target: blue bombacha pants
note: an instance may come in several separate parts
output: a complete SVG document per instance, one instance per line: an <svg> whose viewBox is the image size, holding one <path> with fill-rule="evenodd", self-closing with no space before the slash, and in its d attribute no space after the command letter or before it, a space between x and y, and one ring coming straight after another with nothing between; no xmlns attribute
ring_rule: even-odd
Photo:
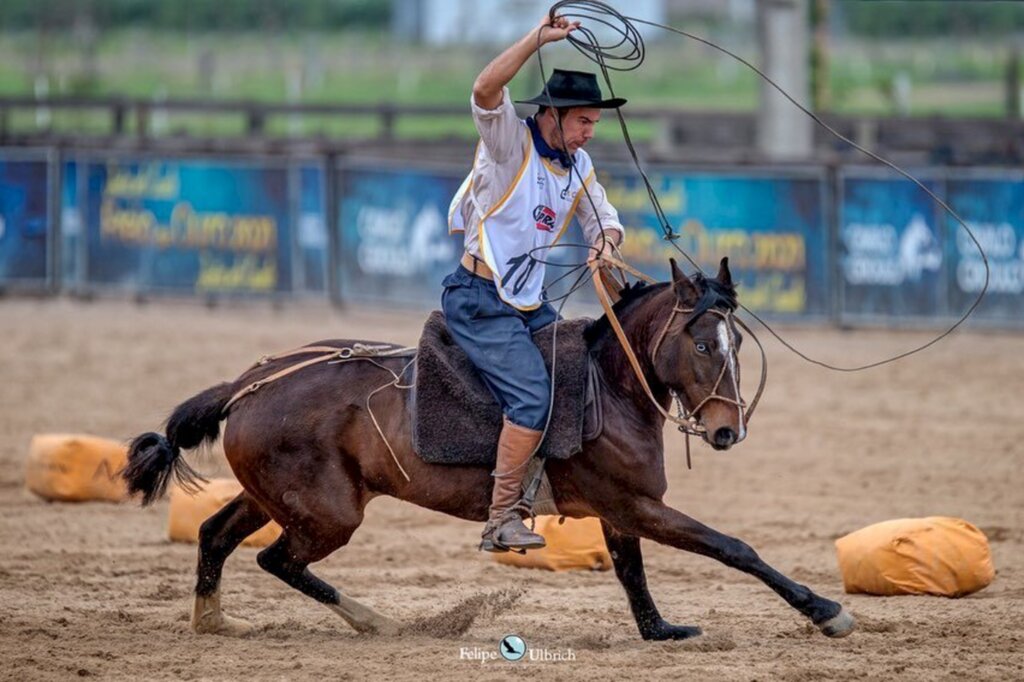
<svg viewBox="0 0 1024 682"><path fill-rule="evenodd" d="M442 306L452 338L467 354L509 420L516 425L535 430L544 429L549 407L551 382L540 352L532 340L532 333L557 320L557 314L549 303L543 303L533 311L521 311L502 301L493 282L474 275L461 265L443 280Z"/></svg>

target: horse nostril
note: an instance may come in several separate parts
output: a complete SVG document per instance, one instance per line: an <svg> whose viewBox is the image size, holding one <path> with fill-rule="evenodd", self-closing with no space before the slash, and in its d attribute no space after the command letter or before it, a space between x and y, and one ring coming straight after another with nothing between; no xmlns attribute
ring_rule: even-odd
<svg viewBox="0 0 1024 682"><path fill-rule="evenodd" d="M736 442L736 434L730 427L722 427L717 429L714 435L715 444L722 447L730 446Z"/></svg>

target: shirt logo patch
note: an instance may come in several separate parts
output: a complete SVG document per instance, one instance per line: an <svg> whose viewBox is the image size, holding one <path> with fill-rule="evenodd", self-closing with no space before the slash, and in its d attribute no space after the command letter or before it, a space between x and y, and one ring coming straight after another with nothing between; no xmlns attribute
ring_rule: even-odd
<svg viewBox="0 0 1024 682"><path fill-rule="evenodd" d="M533 216L535 220L536 229L548 232L552 232L555 227L556 212L547 206L541 204L535 207L533 211Z"/></svg>

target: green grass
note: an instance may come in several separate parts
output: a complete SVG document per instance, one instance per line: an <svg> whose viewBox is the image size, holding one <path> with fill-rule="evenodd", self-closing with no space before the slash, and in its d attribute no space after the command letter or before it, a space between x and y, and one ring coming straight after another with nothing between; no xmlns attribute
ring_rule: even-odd
<svg viewBox="0 0 1024 682"><path fill-rule="evenodd" d="M401 103L446 104L467 107L472 81L495 51L469 47L433 48L391 44L383 34L286 34L272 37L254 33L189 35L126 30L104 34L96 45L93 72L85 71L86 55L70 36L51 35L43 43L35 33L0 33L0 95L32 95L37 73L51 82L50 94L168 98L188 97L326 103ZM933 41L890 43L833 43L829 67L830 109L842 113L885 115L895 112L891 85L903 73L911 81L910 113L915 114L998 116L1003 114L1002 76L1007 46L997 42ZM629 98L633 106L752 112L757 107L759 82L755 74L710 49L675 39L649 43L647 61L639 71L612 74L616 94ZM376 135L379 123L371 118L308 117L296 123L284 116L270 119L266 128L271 135L312 134L359 138ZM156 134L244 135L242 117L175 115ZM399 119L397 134L402 137L474 136L469 116L462 119ZM110 127L106 116L96 113L66 113L52 116L52 124L60 131L104 132ZM546 67L593 69L593 65L565 45L545 49ZM542 85L534 62L510 86L514 98L533 96ZM9 116L8 125L16 131L33 129L37 121L31 111ZM733 37L731 45L747 58L756 61L752 43ZM654 133L654 125L634 125L637 139L647 139ZM601 133L618 138L617 126L609 125ZM304 82L299 93L294 83Z"/></svg>

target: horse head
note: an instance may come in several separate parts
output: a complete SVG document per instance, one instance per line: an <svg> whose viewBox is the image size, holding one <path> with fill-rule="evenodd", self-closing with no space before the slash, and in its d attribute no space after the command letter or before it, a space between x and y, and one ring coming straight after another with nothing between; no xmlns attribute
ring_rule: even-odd
<svg viewBox="0 0 1024 682"><path fill-rule="evenodd" d="M671 259L673 304L672 311L658 333L651 351L651 362L658 379L669 389L682 404L684 409L703 427L702 437L715 449L726 450L746 437L746 407L740 395L740 370L738 354L742 339L732 316L738 304L727 259L723 257L717 277L710 279L699 273L690 278L681 272L675 261Z"/></svg>

